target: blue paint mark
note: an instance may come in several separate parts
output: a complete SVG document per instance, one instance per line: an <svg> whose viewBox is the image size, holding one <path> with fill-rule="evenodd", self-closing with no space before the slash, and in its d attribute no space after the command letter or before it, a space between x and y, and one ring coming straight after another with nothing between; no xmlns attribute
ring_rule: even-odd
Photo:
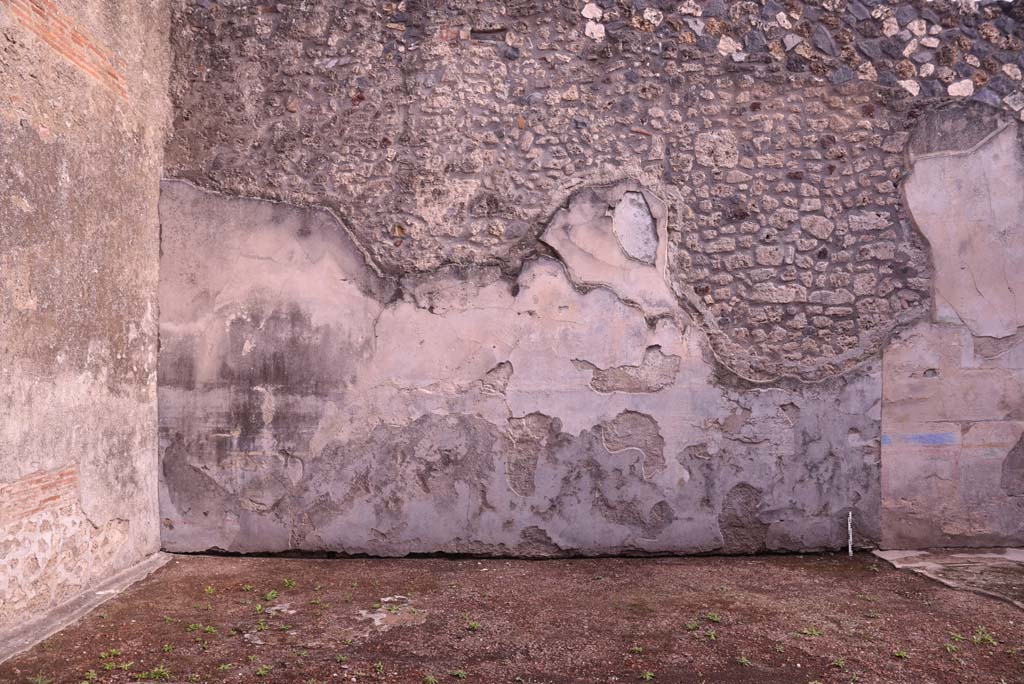
<svg viewBox="0 0 1024 684"><path fill-rule="evenodd" d="M892 444L892 440L890 436L886 435L882 435L881 440L881 445L886 446L890 445Z"/></svg>
<svg viewBox="0 0 1024 684"><path fill-rule="evenodd" d="M956 436L952 433L923 433L906 436L903 441L910 443L931 446L952 445L956 443Z"/></svg>

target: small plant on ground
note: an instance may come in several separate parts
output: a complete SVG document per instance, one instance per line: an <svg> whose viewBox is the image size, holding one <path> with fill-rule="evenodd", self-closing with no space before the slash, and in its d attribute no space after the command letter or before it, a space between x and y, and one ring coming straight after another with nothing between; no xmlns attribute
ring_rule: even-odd
<svg viewBox="0 0 1024 684"><path fill-rule="evenodd" d="M643 647L639 645L635 645L631 647L630 646L629 652L635 654L639 654L643 653Z"/></svg>
<svg viewBox="0 0 1024 684"><path fill-rule="evenodd" d="M98 678L98 673L94 670L90 669L90 670L86 672L83 676L83 680L86 682L95 682Z"/></svg>
<svg viewBox="0 0 1024 684"><path fill-rule="evenodd" d="M467 629L474 632L479 630L483 626L479 622L471 620L467 622Z"/></svg>
<svg viewBox="0 0 1024 684"><path fill-rule="evenodd" d="M49 677L41 675L37 675L29 678L28 680L29 684L52 684L53 680Z"/></svg>
<svg viewBox="0 0 1024 684"><path fill-rule="evenodd" d="M268 675L273 668L271 665L263 665L256 669L255 674L257 676L263 677Z"/></svg>
<svg viewBox="0 0 1024 684"><path fill-rule="evenodd" d="M841 657L836 657L832 659L831 664L832 668L833 667L841 670L845 668L845 659Z"/></svg>
<svg viewBox="0 0 1024 684"><path fill-rule="evenodd" d="M385 668L383 662L377 661L374 665L374 671L378 677L382 677L385 672Z"/></svg>
<svg viewBox="0 0 1024 684"><path fill-rule="evenodd" d="M283 581L283 584L285 588L293 588L296 586L296 582L294 580L285 578Z"/></svg>
<svg viewBox="0 0 1024 684"><path fill-rule="evenodd" d="M423 684L438 684L438 678L432 675L426 675L423 679Z"/></svg>
<svg viewBox="0 0 1024 684"><path fill-rule="evenodd" d="M993 635L984 626L978 626L971 638L972 642L976 645L988 645L995 646L999 644Z"/></svg>
<svg viewBox="0 0 1024 684"><path fill-rule="evenodd" d="M899 659L909 659L909 654L906 650L902 649L895 649L892 653L893 657Z"/></svg>
<svg viewBox="0 0 1024 684"><path fill-rule="evenodd" d="M223 663L217 666L218 671L226 671L230 670L234 668L234 663Z"/></svg>
<svg viewBox="0 0 1024 684"><path fill-rule="evenodd" d="M216 593L216 589L211 585L207 585L204 590L204 591L206 595L211 596L215 594Z"/></svg>
<svg viewBox="0 0 1024 684"><path fill-rule="evenodd" d="M944 643L944 647L948 654L954 654L958 652L958 646L951 643Z"/></svg>
<svg viewBox="0 0 1024 684"><path fill-rule="evenodd" d="M162 647L163 652L166 653L171 653L174 649L173 645L169 644L164 644Z"/></svg>
<svg viewBox="0 0 1024 684"><path fill-rule="evenodd" d="M721 616L714 612L710 612L705 615L705 618L709 621L715 623L721 623Z"/></svg>
<svg viewBox="0 0 1024 684"><path fill-rule="evenodd" d="M272 589L263 595L263 599L268 602L275 600L278 596L278 592Z"/></svg>
<svg viewBox="0 0 1024 684"><path fill-rule="evenodd" d="M654 673L650 671L643 671L640 675L640 679L644 681L651 681L655 679Z"/></svg>
<svg viewBox="0 0 1024 684"><path fill-rule="evenodd" d="M462 680L468 676L466 671L461 669L450 671L450 675L454 678Z"/></svg>
<svg viewBox="0 0 1024 684"><path fill-rule="evenodd" d="M815 627L804 627L800 632L801 635L809 637L817 637L822 636L822 632Z"/></svg>
<svg viewBox="0 0 1024 684"><path fill-rule="evenodd" d="M137 674L135 678L142 680L148 680L163 681L171 679L171 671L164 665L159 665L151 670Z"/></svg>
<svg viewBox="0 0 1024 684"><path fill-rule="evenodd" d="M122 655L122 650L114 648L107 651L101 652L99 657L102 659L108 659L117 657Z"/></svg>
<svg viewBox="0 0 1024 684"><path fill-rule="evenodd" d="M247 583L242 585L241 589L245 592L249 592L253 591L254 587L254 585Z"/></svg>
<svg viewBox="0 0 1024 684"><path fill-rule="evenodd" d="M748 667L752 666L752 663L745 655L741 654L735 659L741 666Z"/></svg>
<svg viewBox="0 0 1024 684"><path fill-rule="evenodd" d="M715 630L708 628L703 631L703 635L710 641L717 641L717 634Z"/></svg>
<svg viewBox="0 0 1024 684"><path fill-rule="evenodd" d="M699 628L699 624L696 620L691 620L686 623L685 627L687 631L695 631Z"/></svg>

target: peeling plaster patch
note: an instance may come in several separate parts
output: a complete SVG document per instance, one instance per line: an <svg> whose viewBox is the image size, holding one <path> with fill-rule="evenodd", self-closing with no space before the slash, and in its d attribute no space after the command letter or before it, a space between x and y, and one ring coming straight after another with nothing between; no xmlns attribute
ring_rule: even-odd
<svg viewBox="0 0 1024 684"><path fill-rule="evenodd" d="M613 419L602 423L600 427L603 444L612 454L631 449L639 450L642 454L644 479L650 479L660 474L666 467L664 452L664 441L657 422L652 416L633 411L624 411Z"/></svg>
<svg viewBox="0 0 1024 684"><path fill-rule="evenodd" d="M1024 158L1016 124L1006 123L966 150L936 152L912 157L912 172L904 185L908 206L918 226L931 243L936 270L935 288L974 335L1001 338L1015 334L1024 323L1024 272L1018 267L1024 256Z"/></svg>
<svg viewBox="0 0 1024 684"><path fill-rule="evenodd" d="M607 287L624 300L636 303L649 315L669 315L686 320L667 283L668 206L634 182L625 181L606 188L589 188L572 195L566 208L557 210L540 238L555 250L565 264L574 283L582 285ZM647 264L630 256L614 229L617 215L623 234L631 234L633 249L640 249L637 231L646 232L647 227L638 228L635 223L641 201L643 213L652 220L654 254ZM609 208L614 208L612 218L608 218Z"/></svg>
<svg viewBox="0 0 1024 684"><path fill-rule="evenodd" d="M532 496L536 490L535 479L539 458L554 445L561 427L559 421L539 413L534 413L522 418L510 418L508 422L509 427L508 435L512 443L512 449L508 452L506 470L510 488L519 496Z"/></svg>
<svg viewBox="0 0 1024 684"><path fill-rule="evenodd" d="M508 386L509 381L513 373L513 367L511 363L507 361L502 361L493 368L489 370L481 381L484 391L497 394L504 394Z"/></svg>
<svg viewBox="0 0 1024 684"><path fill-rule="evenodd" d="M612 229L624 252L629 256L640 261L654 265L659 241L653 217L641 192L625 192L613 210Z"/></svg>
<svg viewBox="0 0 1024 684"><path fill-rule="evenodd" d="M681 358L675 355L665 355L659 345L646 348L642 362L637 366L623 366L601 369L584 360L574 360L574 364L582 370L592 371L590 385L597 392L653 393L663 390L674 382L680 367Z"/></svg>
<svg viewBox="0 0 1024 684"><path fill-rule="evenodd" d="M754 553L762 551L766 548L766 537L769 526L760 520L760 510L763 504L762 490L745 483L740 483L730 489L725 499L718 521L724 543L723 550L728 553Z"/></svg>

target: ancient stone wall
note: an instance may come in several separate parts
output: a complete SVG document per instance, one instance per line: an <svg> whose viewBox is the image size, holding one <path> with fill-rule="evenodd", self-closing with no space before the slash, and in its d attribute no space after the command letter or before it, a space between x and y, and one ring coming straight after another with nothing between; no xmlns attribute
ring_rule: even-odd
<svg viewBox="0 0 1024 684"><path fill-rule="evenodd" d="M28 621L159 548L157 517L156 406L158 226L157 205L165 131L170 121L167 95L169 10L159 0L116 1L0 0L0 325L0 633Z"/></svg>
<svg viewBox="0 0 1024 684"><path fill-rule="evenodd" d="M160 381L161 515L164 545L171 550L324 550L389 554L437 551L531 554L740 551L828 548L845 544L847 516L852 512L858 545L1024 540L1018 491L1022 400L1013 383L1017 314L1012 267L966 278L1013 244L1021 230L1017 132L1023 107L1024 19L1019 3L727 0L562 0L265 3L248 0L173 2L174 123L161 202L163 225ZM969 377L980 385L997 372L1007 385L985 415L940 407ZM933 445L949 463L985 451L941 487L932 486ZM923 367L914 341L940 347L947 364ZM980 508L974 504L997 471L1002 493ZM932 444L932 434L955 434L955 443Z"/></svg>

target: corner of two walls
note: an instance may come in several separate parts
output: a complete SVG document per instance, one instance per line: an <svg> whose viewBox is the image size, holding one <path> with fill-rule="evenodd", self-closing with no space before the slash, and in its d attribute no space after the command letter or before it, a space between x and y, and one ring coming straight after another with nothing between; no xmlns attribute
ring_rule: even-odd
<svg viewBox="0 0 1024 684"><path fill-rule="evenodd" d="M163 545L172 550L322 550L392 554L428 551L561 555L577 553L799 550L842 546L851 512L860 546L1017 545L1024 539L1024 357L1019 304L1022 222L1020 125L988 108L927 112L910 136L865 113L886 105L838 69L828 85L807 75L760 83L718 64L723 41L690 76L693 93L668 91L571 27L576 15L556 18L587 62L526 94L517 69L534 45L509 31L502 42L473 40L472 32L434 26L422 49L363 64L341 54L316 60L326 79L284 98L273 87L258 108L224 109L228 99L284 78L291 58L222 64L188 42L236 40L199 5L193 29L172 34L177 63L172 76L166 41L171 11L164 2L0 0L0 85L9 99L0 114L5 156L0 173L0 573L0 630L70 598ZM329 51L346 35L379 55L371 18L311 7L288 19L260 11L246 40L319 41ZM166 162L170 174L222 192L168 180L159 199L170 78L179 117ZM586 120L597 91L620 105L616 118ZM161 267L159 465L157 459L157 265ZM869 210L851 210L854 184L868 178ZM784 118L795 134L766 147L765 132ZM317 92L336 77L347 86L343 99ZM659 26L645 14L635 40L646 41ZM256 130L274 145L236 144ZM786 69L820 59L807 47ZM461 49L460 68L432 69ZM161 256L157 202L164 206L165 245ZM223 125L220 148L207 144ZM705 19L685 22L699 34Z"/></svg>
<svg viewBox="0 0 1024 684"><path fill-rule="evenodd" d="M0 0L0 218L0 633L20 626L159 549L157 490L156 390L159 229L157 208L165 132L171 120L167 94L169 9L163 0L63 2L59 0Z"/></svg>

